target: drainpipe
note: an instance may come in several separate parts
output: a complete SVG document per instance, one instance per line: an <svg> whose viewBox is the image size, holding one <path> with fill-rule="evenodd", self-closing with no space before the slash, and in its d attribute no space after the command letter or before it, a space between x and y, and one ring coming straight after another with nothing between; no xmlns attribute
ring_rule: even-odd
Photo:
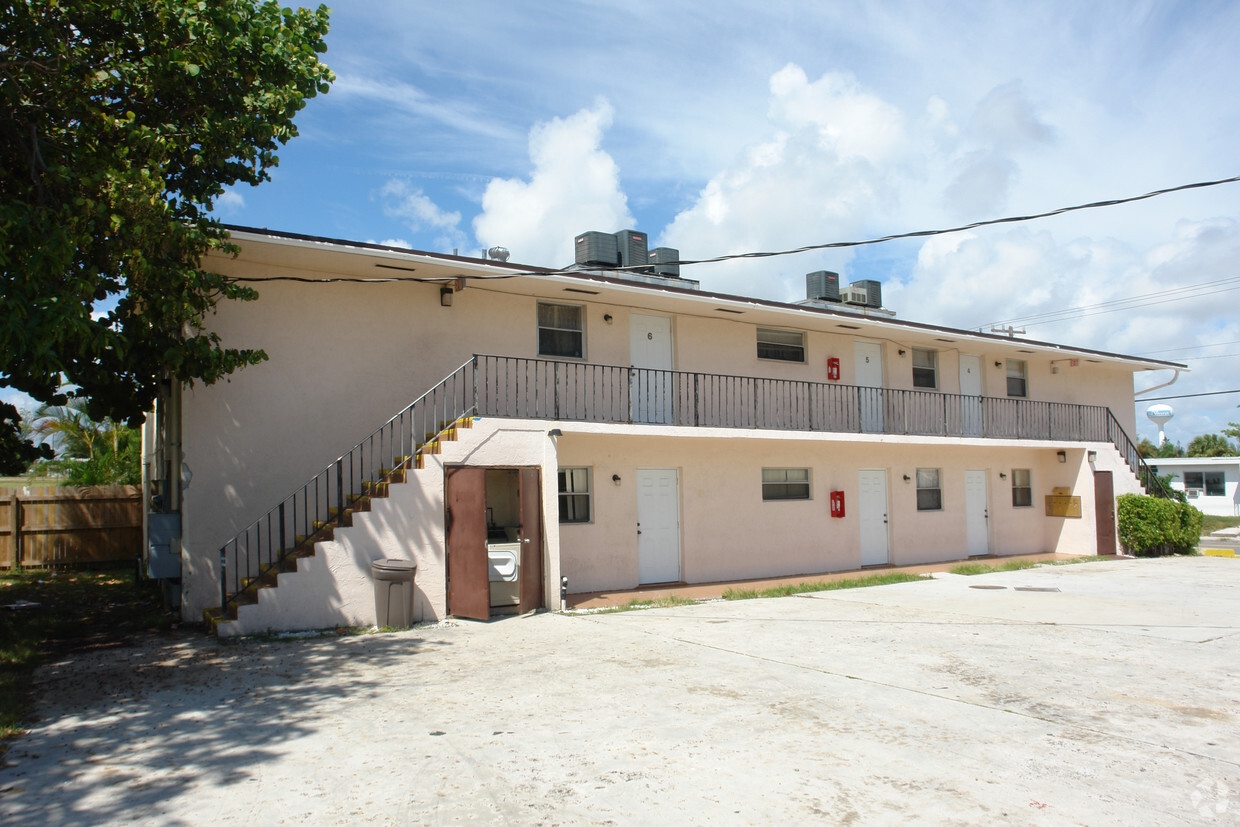
<svg viewBox="0 0 1240 827"><path fill-rule="evenodd" d="M1166 382L1134 393L1134 399L1154 391L1170 386L1176 382L1181 371L1181 369L1173 369L1174 373L1171 379Z"/></svg>

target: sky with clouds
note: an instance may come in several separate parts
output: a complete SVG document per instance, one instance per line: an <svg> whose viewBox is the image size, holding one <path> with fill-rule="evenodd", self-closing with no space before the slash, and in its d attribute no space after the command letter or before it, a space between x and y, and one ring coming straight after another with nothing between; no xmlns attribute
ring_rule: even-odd
<svg viewBox="0 0 1240 827"><path fill-rule="evenodd" d="M271 183L226 193L216 214L228 223L467 255L502 244L519 263L559 267L571 263L573 236L586 230L638 229L689 258L853 240L1030 213L1239 174L1235 150L1240 129L1240 2L995 2L991 3L587 0L524 3L369 0L336 4L325 58L339 78L328 95L313 99L297 118L301 136L285 147ZM842 280L880 279L885 304L906 319L967 328L1037 316L1025 324L1029 337L1188 363L1192 371L1157 396L1239 389L1240 377L1240 184L1228 184L1116 207L920 240L686 269L706 289L788 301L804 297L804 273L825 268L841 271ZM1179 399L1167 435L1180 442L1240 420L1240 394ZM1153 438L1157 430L1139 414L1139 435ZM1164 293L1168 301L1119 301Z"/></svg>

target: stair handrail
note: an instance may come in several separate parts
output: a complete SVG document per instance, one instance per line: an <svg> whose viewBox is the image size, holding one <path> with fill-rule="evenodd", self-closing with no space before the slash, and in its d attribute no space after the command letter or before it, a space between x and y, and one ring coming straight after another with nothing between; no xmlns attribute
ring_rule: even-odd
<svg viewBox="0 0 1240 827"><path fill-rule="evenodd" d="M228 609L253 582L270 572L276 571L304 542L329 527L388 476L410 465L422 446L438 440L456 421L477 413L476 356L472 357L316 474L220 547L220 622L228 620ZM233 550L233 589L229 588L228 549ZM293 528L293 543L288 543L288 528ZM244 572L241 565L244 543ZM376 462L376 455L388 459ZM251 537L255 546L251 557Z"/></svg>
<svg viewBox="0 0 1240 827"><path fill-rule="evenodd" d="M1174 499L1162 481L1144 460L1135 444L1127 434L1113 413L1108 407L1109 424L1108 433L1109 439L1119 452L1121 456L1137 476L1139 484L1143 486L1151 496L1167 499Z"/></svg>

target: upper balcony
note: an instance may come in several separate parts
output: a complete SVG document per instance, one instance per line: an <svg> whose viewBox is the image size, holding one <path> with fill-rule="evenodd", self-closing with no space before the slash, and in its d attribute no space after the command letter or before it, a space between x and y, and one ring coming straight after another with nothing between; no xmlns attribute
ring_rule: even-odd
<svg viewBox="0 0 1240 827"><path fill-rule="evenodd" d="M814 382L501 356L476 356L473 365L473 403L477 415L571 421L698 427L760 429L937 437L1102 442L1116 442L1117 425L1107 407L1014 398L973 396Z"/></svg>

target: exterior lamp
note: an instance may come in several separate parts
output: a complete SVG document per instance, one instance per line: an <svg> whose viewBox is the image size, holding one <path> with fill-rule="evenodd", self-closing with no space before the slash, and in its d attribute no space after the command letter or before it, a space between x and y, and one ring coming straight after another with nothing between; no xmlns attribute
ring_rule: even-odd
<svg viewBox="0 0 1240 827"><path fill-rule="evenodd" d="M445 286L440 289L440 298L441 306L450 307L453 305L453 288Z"/></svg>
<svg viewBox="0 0 1240 827"><path fill-rule="evenodd" d="M1060 449L1057 453L1058 462L1062 463L1066 463L1066 452Z"/></svg>
<svg viewBox="0 0 1240 827"><path fill-rule="evenodd" d="M619 487L621 484L621 477L617 474L613 474L612 477L613 484Z"/></svg>

